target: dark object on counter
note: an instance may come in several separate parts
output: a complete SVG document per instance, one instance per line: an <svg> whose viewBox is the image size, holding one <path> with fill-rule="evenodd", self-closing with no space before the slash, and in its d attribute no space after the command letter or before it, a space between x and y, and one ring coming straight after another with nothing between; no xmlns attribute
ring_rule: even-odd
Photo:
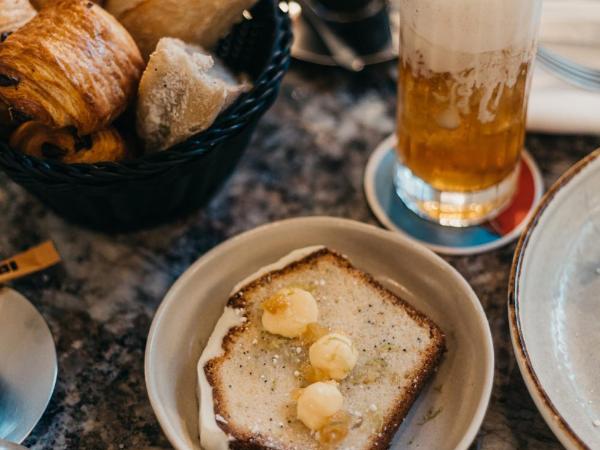
<svg viewBox="0 0 600 450"><path fill-rule="evenodd" d="M329 9L330 11L349 12L358 11L364 8L368 7L374 3L380 3L380 0L314 0L315 5L320 5L325 8Z"/></svg>
<svg viewBox="0 0 600 450"><path fill-rule="evenodd" d="M384 5L384 0L311 0L315 7L322 8L324 13L339 13L342 19L344 15L349 16L362 14L368 10L379 9L381 5Z"/></svg>
<svg viewBox="0 0 600 450"><path fill-rule="evenodd" d="M395 55L388 6L384 0L373 0L365 1L357 0L346 2L334 0L304 0L297 2L301 5L307 4L319 18L321 22L345 44L355 52L359 58L367 64L371 64L393 59ZM331 54L330 49L314 24L310 16L310 11L306 13L302 10L294 22L294 31L296 39L293 51L294 56L302 60L327 65L338 65L336 59Z"/></svg>
<svg viewBox="0 0 600 450"><path fill-rule="evenodd" d="M239 98L234 105L220 115L209 129L168 150L119 163L67 164L27 156L0 141L0 166L10 177L44 202L58 214L73 222L103 231L129 231L148 227L173 220L205 205L232 172L248 143L258 120L274 102L282 79L289 65L292 36L289 18L279 9L277 0L261 0L251 11L252 18L237 25L228 36L221 41L216 53L233 71L247 73L253 81L253 89Z"/></svg>
<svg viewBox="0 0 600 450"><path fill-rule="evenodd" d="M351 71L358 72L364 68L365 64L363 60L345 40L340 38L320 16L318 10L314 9L309 1L300 0L296 0L301 7L302 13L302 17L311 27L318 36L337 65L343 68Z"/></svg>

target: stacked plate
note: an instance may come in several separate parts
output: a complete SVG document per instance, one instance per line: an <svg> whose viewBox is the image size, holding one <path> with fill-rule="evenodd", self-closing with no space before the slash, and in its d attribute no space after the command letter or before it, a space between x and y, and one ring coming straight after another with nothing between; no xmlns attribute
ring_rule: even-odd
<svg viewBox="0 0 600 450"><path fill-rule="evenodd" d="M574 166L549 190L519 243L514 261L509 292L509 316L514 349L523 376L536 405L555 434L568 449L600 449L600 358L598 352L600 345L600 226L600 149Z"/></svg>

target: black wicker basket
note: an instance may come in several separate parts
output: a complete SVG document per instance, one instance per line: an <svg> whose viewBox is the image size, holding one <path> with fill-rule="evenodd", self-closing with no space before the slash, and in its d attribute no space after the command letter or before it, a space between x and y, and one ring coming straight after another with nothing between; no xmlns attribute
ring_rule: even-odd
<svg viewBox="0 0 600 450"><path fill-rule="evenodd" d="M201 207L206 203L232 172L248 143L258 120L274 102L282 79L289 65L292 36L289 17L279 9L277 0L260 0L251 11L251 17L236 26L228 36L220 42L216 54L234 71L247 73L253 79L253 88L221 115L209 129L166 151L146 155L134 160L118 163L68 164L31 157L11 148L4 142L0 142L0 166L9 177L39 198L58 214L73 222L103 231L125 231L145 228L172 220Z"/></svg>

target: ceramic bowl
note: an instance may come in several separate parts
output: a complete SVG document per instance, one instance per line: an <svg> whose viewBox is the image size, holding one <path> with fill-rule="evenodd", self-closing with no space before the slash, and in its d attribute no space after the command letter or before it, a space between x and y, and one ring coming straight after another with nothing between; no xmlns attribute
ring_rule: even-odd
<svg viewBox="0 0 600 450"><path fill-rule="evenodd" d="M369 272L383 284L429 316L441 326L447 337L448 350L438 371L419 397L395 438L392 449L423 448L441 450L467 449L477 433L488 404L493 378L493 351L490 330L483 310L474 292L458 272L431 251L396 234L368 225L348 220L322 217L294 219L263 226L233 238L204 255L185 272L167 294L154 318L147 342L145 365L146 382L150 401L163 430L174 447L180 450L199 449L198 406L196 390L196 364L206 342L222 312L230 291L235 284L260 268L301 247L323 244L348 256L356 266ZM435 417L427 420L437 410Z"/></svg>
<svg viewBox="0 0 600 450"><path fill-rule="evenodd" d="M570 449L600 449L600 358L597 353L600 346L600 204L600 149L570 168L548 191L518 244L513 265L509 293L509 317L513 344L518 363L530 393L545 420L564 446Z"/></svg>

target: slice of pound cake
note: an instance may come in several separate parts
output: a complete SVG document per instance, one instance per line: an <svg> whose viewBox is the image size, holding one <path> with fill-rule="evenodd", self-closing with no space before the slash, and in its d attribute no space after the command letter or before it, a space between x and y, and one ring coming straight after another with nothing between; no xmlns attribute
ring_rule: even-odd
<svg viewBox="0 0 600 450"><path fill-rule="evenodd" d="M387 448L422 387L439 363L445 348L443 332L432 321L382 286L368 274L352 266L346 258L324 247L312 247L295 251L277 263L263 269L236 287L198 363L201 444L205 450L247 449L296 450L324 449L371 450Z"/></svg>

